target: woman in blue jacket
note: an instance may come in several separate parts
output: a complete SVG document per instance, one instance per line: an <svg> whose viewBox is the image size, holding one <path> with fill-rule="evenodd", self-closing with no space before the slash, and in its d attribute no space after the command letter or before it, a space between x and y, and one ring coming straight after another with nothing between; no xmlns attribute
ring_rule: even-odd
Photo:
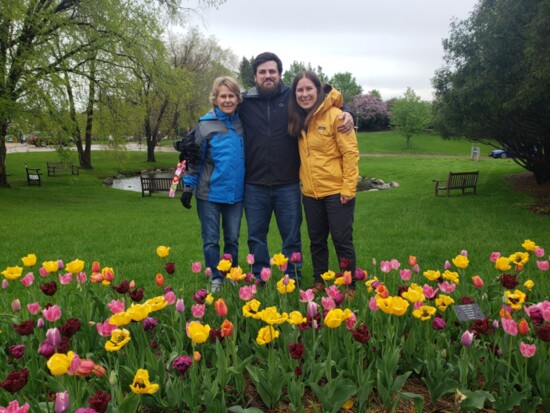
<svg viewBox="0 0 550 413"><path fill-rule="evenodd" d="M205 265L212 270L212 291L219 291L225 277L216 269L220 259L220 220L223 231L224 254L231 254L233 267L238 265L239 234L243 208L244 176L245 171L244 148L244 134L242 125L236 110L242 99L239 85L232 77L218 77L214 82L210 99L213 109L199 119L199 123L195 133L195 141L199 149L198 160L191 163L184 176L184 191L181 200L184 207L189 208L193 191L197 200L197 209L201 227Z"/></svg>

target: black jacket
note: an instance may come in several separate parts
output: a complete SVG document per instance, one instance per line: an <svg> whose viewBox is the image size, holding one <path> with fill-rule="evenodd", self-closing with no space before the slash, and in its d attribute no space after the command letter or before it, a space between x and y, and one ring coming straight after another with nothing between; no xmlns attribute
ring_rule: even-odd
<svg viewBox="0 0 550 413"><path fill-rule="evenodd" d="M261 96L254 87L245 93L243 102L239 108L239 114L244 127L245 135L245 183L252 184L269 186L299 183L299 173L300 161L297 138L289 136L287 131L288 125L288 105L291 89L281 82L278 92L270 96Z"/></svg>

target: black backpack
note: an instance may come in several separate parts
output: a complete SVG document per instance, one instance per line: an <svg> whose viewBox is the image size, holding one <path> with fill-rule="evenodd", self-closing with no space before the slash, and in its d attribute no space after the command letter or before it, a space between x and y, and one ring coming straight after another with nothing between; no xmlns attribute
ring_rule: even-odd
<svg viewBox="0 0 550 413"><path fill-rule="evenodd" d="M188 134L181 139L174 142L173 146L176 150L180 152L179 160L181 161L186 160L192 162L196 162L199 158L199 148L195 142L195 133L198 127L197 123L191 130Z"/></svg>

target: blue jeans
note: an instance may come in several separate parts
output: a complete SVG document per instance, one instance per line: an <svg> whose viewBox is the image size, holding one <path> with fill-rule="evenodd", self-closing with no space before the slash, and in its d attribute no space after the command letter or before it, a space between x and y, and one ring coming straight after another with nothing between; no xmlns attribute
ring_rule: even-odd
<svg viewBox="0 0 550 413"><path fill-rule="evenodd" d="M243 206L242 202L231 204L218 203L197 199L197 208L199 219L201 223L201 234L203 242L203 248L206 267L210 267L212 271L212 280L221 280L224 278L217 268L221 257L219 241L220 241L220 217L223 231L224 253L232 254L232 267L238 266L239 235L242 216Z"/></svg>
<svg viewBox="0 0 550 413"><path fill-rule="evenodd" d="M295 265L289 262L293 252L301 252L301 239L300 228L302 220L301 193L300 186L296 184L269 186L246 184L244 194L244 206L248 229L248 244L250 253L254 255L253 272L258 278L263 267L270 267L270 256L268 248L267 236L273 212L282 241L282 252L289 260L287 271L291 278L301 280L301 262Z"/></svg>

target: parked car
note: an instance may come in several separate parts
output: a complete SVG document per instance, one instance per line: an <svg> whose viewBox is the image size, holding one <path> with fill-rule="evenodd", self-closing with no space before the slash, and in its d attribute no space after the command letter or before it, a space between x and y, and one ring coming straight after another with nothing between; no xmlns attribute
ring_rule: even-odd
<svg viewBox="0 0 550 413"><path fill-rule="evenodd" d="M515 156L514 154L505 149L493 149L489 154L489 156L493 158L498 159L514 158Z"/></svg>

